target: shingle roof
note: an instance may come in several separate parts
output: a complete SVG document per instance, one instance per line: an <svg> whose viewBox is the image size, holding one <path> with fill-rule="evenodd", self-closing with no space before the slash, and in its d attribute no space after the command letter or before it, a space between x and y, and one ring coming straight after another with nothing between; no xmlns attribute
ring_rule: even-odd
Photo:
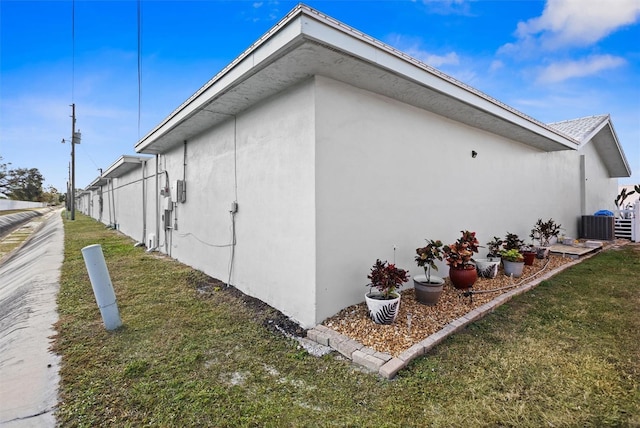
<svg viewBox="0 0 640 428"><path fill-rule="evenodd" d="M595 147L608 170L611 177L629 177L631 173L628 163L619 143L609 115L597 115L548 124L548 126L578 141L582 147L587 144L591 144Z"/></svg>
<svg viewBox="0 0 640 428"><path fill-rule="evenodd" d="M609 115L598 115L594 116L591 116L547 124L551 127L577 140L581 143L585 143L588 138L607 120L609 119Z"/></svg>

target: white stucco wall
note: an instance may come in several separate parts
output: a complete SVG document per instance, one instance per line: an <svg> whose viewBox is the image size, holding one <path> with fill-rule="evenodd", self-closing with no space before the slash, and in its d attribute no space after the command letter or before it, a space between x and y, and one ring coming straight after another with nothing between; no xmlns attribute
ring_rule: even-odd
<svg viewBox="0 0 640 428"><path fill-rule="evenodd" d="M92 196L90 196L92 204L92 208L90 214L91 217L98 221L102 222L104 218L104 207L101 208L100 196L101 194L102 188L98 188L90 191ZM103 210L101 213L101 209Z"/></svg>
<svg viewBox="0 0 640 428"><path fill-rule="evenodd" d="M607 170L596 150L593 142L589 142L581 148L578 154L585 156L585 201L584 205L585 209L585 215L591 215L600 210L604 210L615 211L615 207L614 200L618 193L618 182L617 178L610 178Z"/></svg>
<svg viewBox="0 0 640 428"><path fill-rule="evenodd" d="M144 206L139 208L142 209L146 219L146 223L143 224L143 229L140 234L140 236L144 236L145 244L149 248L148 244L152 234L157 236L162 232L157 229L159 221L159 216L156 208L157 202L160 199L155 196L160 192L156 187L156 169L155 158L151 158L143 165L145 181L145 191ZM156 243L158 242L156 237Z"/></svg>
<svg viewBox="0 0 640 428"><path fill-rule="evenodd" d="M0 199L0 211L4 210L23 209L37 208L46 207L46 203L40 202L20 201L5 199Z"/></svg>
<svg viewBox="0 0 640 428"><path fill-rule="evenodd" d="M143 227L142 206L143 200L142 163L134 169L114 179L114 184L113 189L115 197L115 217L114 221L117 225L118 230L137 241L142 242L143 238L142 233Z"/></svg>
<svg viewBox="0 0 640 428"><path fill-rule="evenodd" d="M482 244L509 231L527 239L530 230L537 218L553 218L574 232L579 211L579 159L575 152L546 153L507 139L462 125L414 107L324 78L317 78L316 109L316 181L318 322L348 305L364 300L366 277L376 258L391 261L396 260L397 264L415 274L422 272L414 263L415 248L423 245L425 238L454 242L463 229L475 231ZM448 277L448 269L441 263L439 274ZM479 153L475 159L471 156L472 149Z"/></svg>
<svg viewBox="0 0 640 428"><path fill-rule="evenodd" d="M315 318L314 163L313 84L309 80L277 95L187 142L186 172L187 202L176 207L178 230L170 231L167 236L171 256L227 283L229 275L232 235L230 208L233 201L238 201L239 210L236 216L236 243L231 284L248 294L264 301L307 327L315 324ZM183 176L184 147L180 145L161 157L171 182Z"/></svg>

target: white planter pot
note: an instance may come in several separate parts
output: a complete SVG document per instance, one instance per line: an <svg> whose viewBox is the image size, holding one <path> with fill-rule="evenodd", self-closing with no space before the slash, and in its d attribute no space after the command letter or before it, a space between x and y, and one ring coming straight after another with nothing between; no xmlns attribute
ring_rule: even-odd
<svg viewBox="0 0 640 428"><path fill-rule="evenodd" d="M487 258L485 259L474 259L479 276L486 278L495 278L497 275L500 262L499 258L496 260Z"/></svg>
<svg viewBox="0 0 640 428"><path fill-rule="evenodd" d="M512 262L507 260L503 260L504 271L505 275L509 276L513 275L514 279L515 278L521 277L523 272L524 266L524 262Z"/></svg>
<svg viewBox="0 0 640 428"><path fill-rule="evenodd" d="M398 293L394 293L397 297L393 299L387 300L376 299L375 296L381 296L381 293L377 292L370 292L365 295L365 299L369 312L370 318L377 324L392 324L395 320L399 311L400 301L400 296Z"/></svg>

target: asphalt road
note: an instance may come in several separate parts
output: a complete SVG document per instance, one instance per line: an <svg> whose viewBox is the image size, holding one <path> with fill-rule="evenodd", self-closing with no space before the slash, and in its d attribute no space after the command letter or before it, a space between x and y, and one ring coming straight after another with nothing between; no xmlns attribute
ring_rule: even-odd
<svg viewBox="0 0 640 428"><path fill-rule="evenodd" d="M49 350L52 341L51 337L55 332L53 325L58 319L56 298L59 288L60 270L64 256L64 232L59 209L47 214L42 226L22 248L0 266L0 427L55 427L54 411L57 401L59 374L59 357Z"/></svg>

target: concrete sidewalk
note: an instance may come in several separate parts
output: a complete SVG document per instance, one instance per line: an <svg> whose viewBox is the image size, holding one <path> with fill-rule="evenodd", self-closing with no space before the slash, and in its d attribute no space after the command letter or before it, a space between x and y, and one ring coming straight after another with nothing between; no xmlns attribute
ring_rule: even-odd
<svg viewBox="0 0 640 428"><path fill-rule="evenodd" d="M58 320L56 298L59 287L60 270L64 257L64 233L60 209L47 214L41 228L17 251L0 266L0 427L53 427L56 423L53 413L57 404L59 357L50 352L51 337L55 332L52 325Z"/></svg>

